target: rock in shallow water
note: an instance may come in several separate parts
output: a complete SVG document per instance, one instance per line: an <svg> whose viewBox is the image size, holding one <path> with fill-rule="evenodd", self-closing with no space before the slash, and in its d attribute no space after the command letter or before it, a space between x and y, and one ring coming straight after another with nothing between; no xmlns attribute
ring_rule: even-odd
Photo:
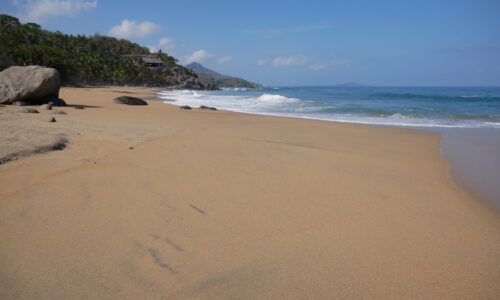
<svg viewBox="0 0 500 300"><path fill-rule="evenodd" d="M23 113L39 113L39 111L35 109L31 108L21 107L16 109L16 112Z"/></svg>
<svg viewBox="0 0 500 300"><path fill-rule="evenodd" d="M199 107L199 109L206 110L211 110L215 111L218 109L214 107L203 106L203 105Z"/></svg>
<svg viewBox="0 0 500 300"><path fill-rule="evenodd" d="M178 108L185 110L189 110L193 109L189 106L185 105L186 106L181 106Z"/></svg>
<svg viewBox="0 0 500 300"><path fill-rule="evenodd" d="M134 105L147 105L149 104L145 101L139 98L127 96L123 96L113 99L113 103L119 104Z"/></svg>

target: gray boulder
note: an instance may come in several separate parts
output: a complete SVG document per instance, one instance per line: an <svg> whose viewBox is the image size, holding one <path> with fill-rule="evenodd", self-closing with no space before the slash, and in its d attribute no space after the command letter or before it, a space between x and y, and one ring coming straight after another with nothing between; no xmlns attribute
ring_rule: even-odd
<svg viewBox="0 0 500 300"><path fill-rule="evenodd" d="M189 110L193 109L189 106L185 105L183 106L179 106L180 109L185 110Z"/></svg>
<svg viewBox="0 0 500 300"><path fill-rule="evenodd" d="M67 104L63 99L54 97L55 98L53 98L48 101L48 105L49 104L53 106L58 106L63 107L67 106Z"/></svg>
<svg viewBox="0 0 500 300"><path fill-rule="evenodd" d="M48 122L56 122L56 119L53 117L49 117L48 120Z"/></svg>
<svg viewBox="0 0 500 300"><path fill-rule="evenodd" d="M215 111L218 109L214 107L204 106L203 105L199 107L199 109L206 110L211 110Z"/></svg>
<svg viewBox="0 0 500 300"><path fill-rule="evenodd" d="M37 66L14 66L0 72L0 104L10 104L21 101L26 101L33 104L38 103L43 103L47 102L49 98L58 97L61 83L58 71L52 68L49 68Z"/></svg>
<svg viewBox="0 0 500 300"><path fill-rule="evenodd" d="M39 111L36 111L38 110L31 108L21 107L16 109L16 112L23 113L39 113Z"/></svg>
<svg viewBox="0 0 500 300"><path fill-rule="evenodd" d="M149 104L145 101L139 98L127 96L121 96L114 99L113 98L113 103L119 104L134 105L147 105Z"/></svg>
<svg viewBox="0 0 500 300"><path fill-rule="evenodd" d="M52 110L52 105L48 104L44 104L40 106L40 109L45 110Z"/></svg>

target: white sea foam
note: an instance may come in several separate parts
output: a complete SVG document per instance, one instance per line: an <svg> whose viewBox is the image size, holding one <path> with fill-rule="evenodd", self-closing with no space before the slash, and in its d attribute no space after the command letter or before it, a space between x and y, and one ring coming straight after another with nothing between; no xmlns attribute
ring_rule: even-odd
<svg viewBox="0 0 500 300"><path fill-rule="evenodd" d="M247 113L266 115L283 116L351 123L391 126L414 127L461 128L500 128L500 123L496 122L457 120L434 119L430 118L419 118L415 116L406 116L400 113L396 113L387 117L371 117L353 114L323 113L317 113L317 111L322 109L321 105L310 101L303 101L299 99L287 97L278 94L274 94L251 92L241 92L227 91L227 94L219 92L182 90L174 90L157 93L160 97L165 99L165 103L172 104L180 106L185 105L196 107L203 105L208 106L213 106L219 109ZM338 105L348 105L348 102L339 102Z"/></svg>
<svg viewBox="0 0 500 300"><path fill-rule="evenodd" d="M290 103L299 101L298 99L294 98L288 98L280 95L268 94L264 94L257 98L258 101L263 101L269 103L279 104L284 103Z"/></svg>
<svg viewBox="0 0 500 300"><path fill-rule="evenodd" d="M282 105L299 102L299 100L294 98L288 98L282 95L266 94L261 94L260 96L242 95L224 95L216 94L213 92L204 92L184 90L177 90L173 91L164 91L157 94L162 98L171 100L164 102L181 106L184 105L194 106L194 107L203 105L210 106L214 106L220 109L232 110L233 111L255 113L264 113L271 109L275 108ZM175 102L170 101L175 99Z"/></svg>
<svg viewBox="0 0 500 300"><path fill-rule="evenodd" d="M397 114L394 114L388 117L390 118L403 119L408 119L413 117L409 116L406 116L399 113L395 113Z"/></svg>

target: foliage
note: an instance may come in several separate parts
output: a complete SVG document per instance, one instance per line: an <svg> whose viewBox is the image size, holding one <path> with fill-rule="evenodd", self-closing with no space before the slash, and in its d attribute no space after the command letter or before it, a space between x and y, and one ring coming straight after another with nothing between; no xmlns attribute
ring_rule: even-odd
<svg viewBox="0 0 500 300"><path fill-rule="evenodd" d="M177 60L173 57L160 51L157 55L165 64L167 68L159 70L149 69L139 56L151 54L147 48L123 39L118 39L97 34L92 36L78 35L71 35L43 30L38 24L32 23L21 24L16 17L0 14L0 71L11 65L40 65L54 68L59 71L64 84L87 85L126 85L169 86L179 84L184 80L197 83L197 74L177 64Z"/></svg>
<svg viewBox="0 0 500 300"><path fill-rule="evenodd" d="M224 77L216 77L209 74L197 73L199 79L203 84L212 85L220 88L223 87L235 87L250 88L254 89L259 87L261 85L239 78L226 76Z"/></svg>

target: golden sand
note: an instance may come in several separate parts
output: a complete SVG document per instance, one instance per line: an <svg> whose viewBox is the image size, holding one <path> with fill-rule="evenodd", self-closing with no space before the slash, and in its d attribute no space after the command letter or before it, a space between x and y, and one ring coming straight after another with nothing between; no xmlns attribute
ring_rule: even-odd
<svg viewBox="0 0 500 300"><path fill-rule="evenodd" d="M0 165L0 299L336 299L341 298L498 299L500 295L500 216L457 185L449 175L447 162L439 156L439 135L428 132L288 118L249 115L223 111L183 110L152 100L149 106L114 105L111 100L118 95L149 96L153 89L116 87L88 89L63 88L60 96L71 104L88 105L87 109L61 108L69 114L57 117L57 123L49 123L40 115L22 116L23 124L51 134L63 133L70 142L67 149L30 156Z"/></svg>

